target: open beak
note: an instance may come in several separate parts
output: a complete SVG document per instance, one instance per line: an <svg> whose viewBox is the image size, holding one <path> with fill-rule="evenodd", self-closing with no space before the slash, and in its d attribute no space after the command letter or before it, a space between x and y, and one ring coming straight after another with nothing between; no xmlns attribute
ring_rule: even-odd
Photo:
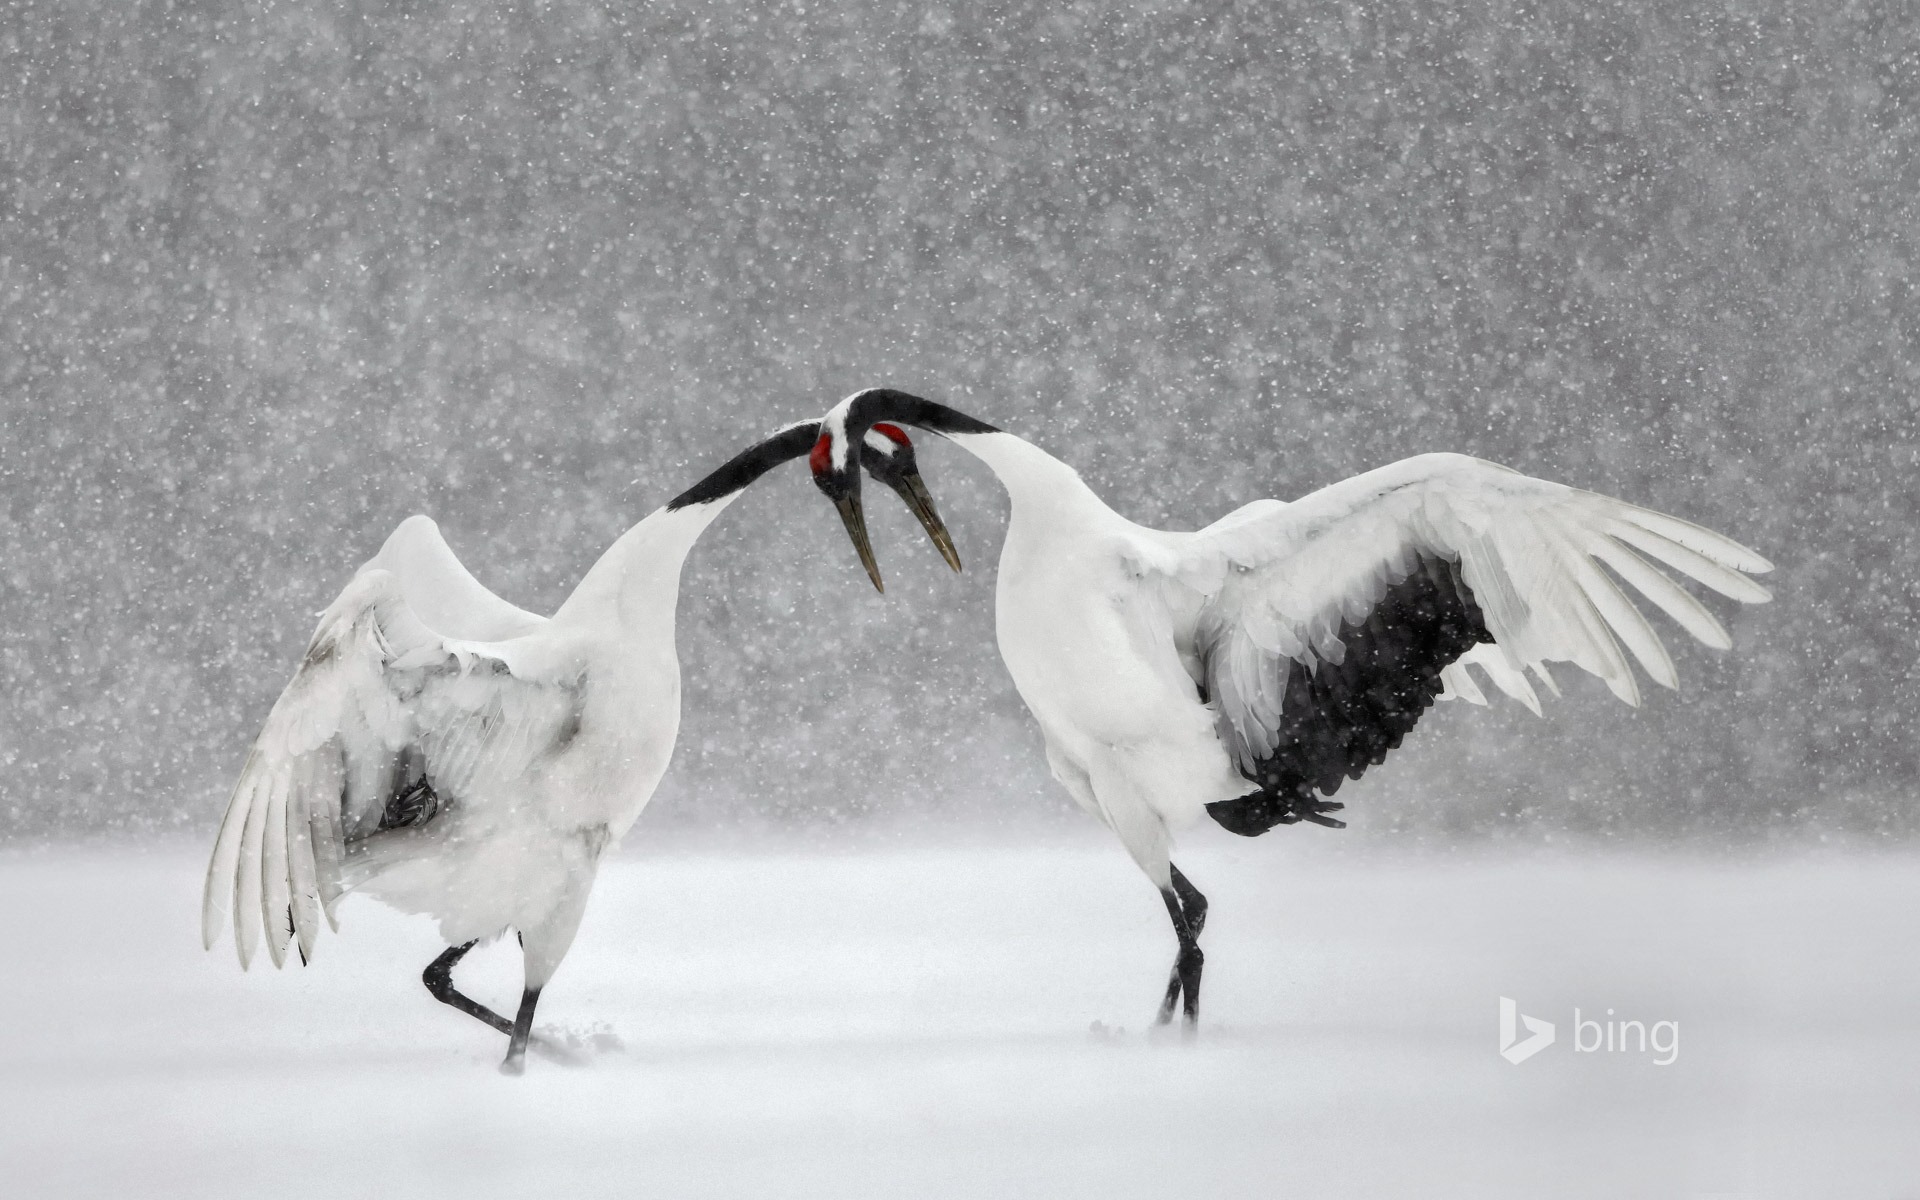
<svg viewBox="0 0 1920 1200"><path fill-rule="evenodd" d="M963 570L961 562L951 538L935 507L933 500L920 475L915 471L904 476L892 486L920 522L948 565L956 572Z"/></svg>
<svg viewBox="0 0 1920 1200"><path fill-rule="evenodd" d="M861 503L857 493L834 499L834 504L840 515L859 556L877 591L884 593L884 586L877 565L865 523Z"/></svg>

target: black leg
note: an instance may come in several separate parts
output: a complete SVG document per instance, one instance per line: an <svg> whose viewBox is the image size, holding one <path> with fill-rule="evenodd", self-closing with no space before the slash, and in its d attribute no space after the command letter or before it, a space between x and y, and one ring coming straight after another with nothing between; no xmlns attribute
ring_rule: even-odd
<svg viewBox="0 0 1920 1200"><path fill-rule="evenodd" d="M1169 1023L1182 992L1179 958L1177 954L1175 963L1170 972L1164 997L1156 1018L1156 1025L1165 1025ZM1181 931L1184 924L1184 917L1175 891L1163 891L1162 895L1167 907L1172 922L1184 950L1185 938Z"/></svg>
<svg viewBox="0 0 1920 1200"><path fill-rule="evenodd" d="M1158 1025L1171 1022L1174 1006L1184 998L1183 1011L1185 1028L1190 1032L1197 1028L1199 990L1204 963L1204 956L1197 943L1206 920L1207 900L1176 867L1170 865L1171 887L1161 893L1180 945L1157 1018Z"/></svg>
<svg viewBox="0 0 1920 1200"><path fill-rule="evenodd" d="M422 981L433 998L481 1021L502 1034L512 1034L515 1028L503 1017L459 992L452 984L452 968L478 943L471 941L464 944L450 948L430 963L423 973Z"/></svg>
<svg viewBox="0 0 1920 1200"><path fill-rule="evenodd" d="M1196 941L1204 929L1208 908L1208 901L1187 879L1177 866L1169 863L1171 880L1178 894L1193 937Z"/></svg>
<svg viewBox="0 0 1920 1200"><path fill-rule="evenodd" d="M1177 958L1175 968L1179 976L1183 993L1183 1013L1186 1032L1191 1034L1197 1030L1200 986L1205 957L1197 942L1205 922L1207 901L1175 868L1172 879L1180 893L1188 930L1187 939Z"/></svg>
<svg viewBox="0 0 1920 1200"><path fill-rule="evenodd" d="M534 1013L541 989L530 988L523 991L523 997L515 1020L511 1029L511 1039L508 1053L500 1068L503 1074L519 1075L525 1072L524 1059L531 1032Z"/></svg>

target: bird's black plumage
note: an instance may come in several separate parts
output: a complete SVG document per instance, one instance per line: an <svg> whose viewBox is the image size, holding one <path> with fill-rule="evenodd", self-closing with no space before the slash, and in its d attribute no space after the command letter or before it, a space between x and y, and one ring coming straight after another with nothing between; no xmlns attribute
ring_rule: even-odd
<svg viewBox="0 0 1920 1200"><path fill-rule="evenodd" d="M941 434L980 434L998 432L996 427L940 403L888 388L867 389L853 398L846 415L847 437L856 444L873 424L884 421L908 424Z"/></svg>
<svg viewBox="0 0 1920 1200"><path fill-rule="evenodd" d="M671 511L697 504L715 501L743 490L775 467L806 454L812 447L819 434L818 422L805 422L780 430L743 451L678 496L669 501L665 508Z"/></svg>
<svg viewBox="0 0 1920 1200"><path fill-rule="evenodd" d="M423 776L397 791L389 800L383 810L377 829L416 828L426 825L437 816L441 808L441 799L429 780Z"/></svg>
<svg viewBox="0 0 1920 1200"><path fill-rule="evenodd" d="M1397 747L1442 690L1440 672L1476 644L1493 640L1473 595L1454 561L1424 556L1411 574L1389 588L1361 623L1343 621L1340 636L1346 650L1340 662L1320 661L1315 670L1289 659L1276 749L1256 763L1249 777L1260 789L1245 797L1208 805L1209 815L1224 828L1243 836L1256 836L1275 826L1305 819L1333 825L1323 814L1340 806L1325 803L1347 778L1355 779Z"/></svg>

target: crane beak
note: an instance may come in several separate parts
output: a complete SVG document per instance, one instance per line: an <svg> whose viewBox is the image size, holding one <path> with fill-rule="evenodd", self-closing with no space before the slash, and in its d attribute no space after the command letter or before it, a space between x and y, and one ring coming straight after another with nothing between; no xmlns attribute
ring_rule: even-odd
<svg viewBox="0 0 1920 1200"><path fill-rule="evenodd" d="M944 559L954 572L961 572L962 565L953 542L919 473L912 471L893 484L894 489L920 522Z"/></svg>
<svg viewBox="0 0 1920 1200"><path fill-rule="evenodd" d="M853 493L833 500L862 563L877 591L884 593L884 588L865 523L859 494Z"/></svg>

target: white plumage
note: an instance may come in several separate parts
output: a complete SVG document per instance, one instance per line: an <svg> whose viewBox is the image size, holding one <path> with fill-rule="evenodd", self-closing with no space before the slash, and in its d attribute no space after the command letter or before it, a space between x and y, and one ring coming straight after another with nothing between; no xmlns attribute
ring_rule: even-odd
<svg viewBox="0 0 1920 1200"><path fill-rule="evenodd" d="M861 437L869 421L889 420L937 431L988 464L1008 491L1012 508L997 580L996 630L1003 661L1044 734L1051 770L1079 804L1109 825L1163 895L1182 946L1159 1017L1165 1022L1182 993L1189 1025L1196 1019L1205 900L1170 862L1172 835L1204 814L1247 835L1299 819L1334 825L1325 795L1385 756L1440 691L1485 703L1469 665L1538 712L1529 674L1553 691L1548 662L1569 662L1599 677L1629 705L1642 699L1631 661L1662 686L1677 686L1676 668L1650 623L1602 565L1702 642L1725 649L1731 639L1708 609L1658 568L1656 562L1742 603L1770 598L1748 575L1771 569L1761 556L1710 530L1636 506L1456 454L1423 454L1335 484L1291 504L1261 499L1192 534L1149 529L1117 515L1066 465L1027 441L932 402L884 389L851 396L821 422L828 436Z"/></svg>
<svg viewBox="0 0 1920 1200"><path fill-rule="evenodd" d="M1340 623L1363 621L1389 586L1406 578L1423 555L1457 561L1494 639L1446 668L1443 678L1470 699L1481 695L1464 668L1470 663L1539 711L1523 668L1553 687L1546 663L1567 661L1601 678L1622 701L1637 707L1643 697L1622 646L1656 683L1677 688L1676 667L1643 613L1595 564L1604 563L1696 638L1720 650L1731 647L1730 636L1706 607L1642 557L1643 553L1740 602L1764 603L1770 594L1741 572L1768 572L1772 565L1750 550L1704 528L1611 498L1519 474L1503 466L1456 454L1428 454L1398 462L1327 487L1293 504L1259 501L1194 534L1166 534L1164 551L1141 553L1141 577L1172 590L1174 606L1199 606L1185 645L1203 663L1240 764L1273 749L1271 733L1281 708L1271 686L1281 657L1308 665L1341 659Z"/></svg>
<svg viewBox="0 0 1920 1200"><path fill-rule="evenodd" d="M276 967L295 945L303 962L312 958L323 915L331 923L341 896L357 889L407 911L433 915L451 948L426 974L434 995L512 1036L506 1067L517 1070L528 1039L534 1003L573 939L602 854L629 830L653 794L672 753L681 709L675 621L681 566L700 534L758 475L814 446L817 426L808 422L777 432L629 530L597 561L552 619L527 612L493 595L468 573L426 516L407 519L326 609L296 673L273 707L246 761L215 843L203 900L203 939L210 949L229 920L243 967L262 940ZM452 990L450 969L471 944L509 929L521 935L526 980L520 1016L513 1024ZM868 434L868 467L932 513L904 438Z"/></svg>

